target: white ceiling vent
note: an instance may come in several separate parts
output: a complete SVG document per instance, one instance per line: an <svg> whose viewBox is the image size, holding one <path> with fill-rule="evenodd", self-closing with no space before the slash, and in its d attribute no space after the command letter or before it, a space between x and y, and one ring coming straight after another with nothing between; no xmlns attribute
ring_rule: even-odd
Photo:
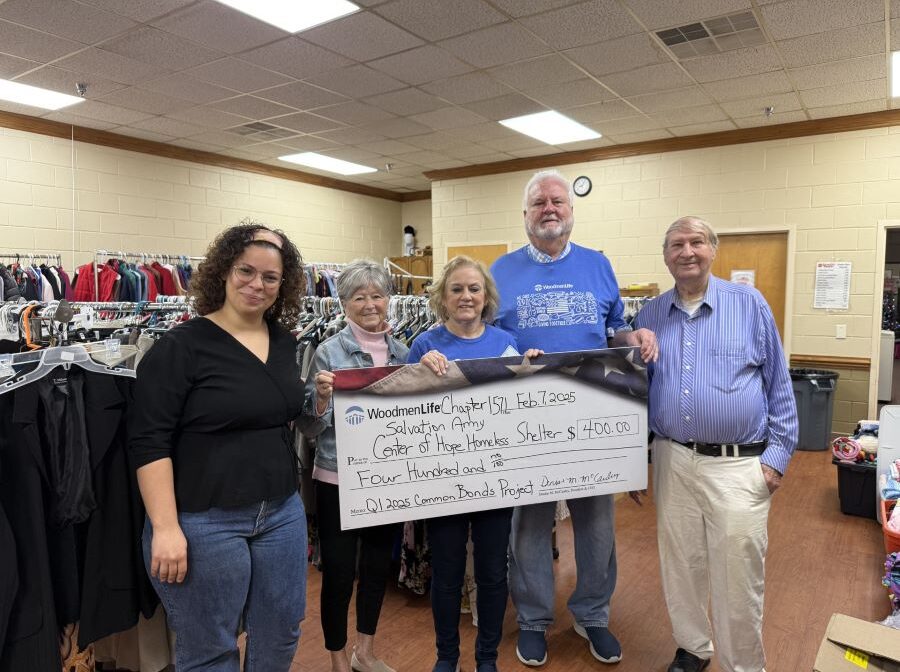
<svg viewBox="0 0 900 672"><path fill-rule="evenodd" d="M753 11L745 11L659 31L657 35L676 57L681 60L764 44L766 40Z"/></svg>

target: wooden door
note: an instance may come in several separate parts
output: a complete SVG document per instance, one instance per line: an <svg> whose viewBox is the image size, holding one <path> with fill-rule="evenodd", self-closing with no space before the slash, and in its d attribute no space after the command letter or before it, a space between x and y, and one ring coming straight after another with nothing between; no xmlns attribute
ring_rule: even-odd
<svg viewBox="0 0 900 672"><path fill-rule="evenodd" d="M447 261L458 255L465 255L482 262L488 268L501 256L507 253L509 246L505 243L500 244L460 245L447 246Z"/></svg>
<svg viewBox="0 0 900 672"><path fill-rule="evenodd" d="M719 235L719 247L712 268L713 274L726 280L732 280L732 273L738 278L752 278L754 286L763 294L773 313L779 333L784 340L785 299L785 288L787 276L787 253L788 241L786 232L774 233L732 234Z"/></svg>

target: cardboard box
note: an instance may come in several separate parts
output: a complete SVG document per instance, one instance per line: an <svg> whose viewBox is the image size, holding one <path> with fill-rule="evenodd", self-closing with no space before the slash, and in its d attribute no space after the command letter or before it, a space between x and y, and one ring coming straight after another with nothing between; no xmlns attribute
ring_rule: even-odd
<svg viewBox="0 0 900 672"><path fill-rule="evenodd" d="M864 669L870 672L900 672L900 630L865 621L841 614L833 614L819 649L814 666L814 672L859 672Z"/></svg>

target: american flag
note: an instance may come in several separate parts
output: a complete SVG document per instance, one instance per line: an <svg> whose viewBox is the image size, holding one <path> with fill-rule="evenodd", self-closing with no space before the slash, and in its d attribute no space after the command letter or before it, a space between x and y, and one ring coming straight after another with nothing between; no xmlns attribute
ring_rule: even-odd
<svg viewBox="0 0 900 672"><path fill-rule="evenodd" d="M513 381L518 378L555 372L570 375L589 384L626 396L643 399L648 397L648 383L646 367L641 360L638 348L615 348L569 352L547 353L530 360L522 356L450 361L445 376L439 377L422 364L340 370L335 372L335 389L341 391L354 391L385 396L405 395L455 389L503 380Z"/></svg>

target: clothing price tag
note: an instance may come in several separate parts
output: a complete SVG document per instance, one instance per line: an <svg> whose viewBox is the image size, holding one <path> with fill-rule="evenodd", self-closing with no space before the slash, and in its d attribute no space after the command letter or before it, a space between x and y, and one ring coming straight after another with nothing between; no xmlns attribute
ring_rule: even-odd
<svg viewBox="0 0 900 672"><path fill-rule="evenodd" d="M867 653L851 648L847 648L845 655L845 659L849 662L863 669L868 669L869 656Z"/></svg>
<svg viewBox="0 0 900 672"><path fill-rule="evenodd" d="M626 348L547 354L529 362L521 356L453 361L444 376L438 377L423 365L336 371L333 421L336 433L342 528L346 529L460 513L644 489L647 483L647 376L636 349Z"/></svg>
<svg viewBox="0 0 900 672"><path fill-rule="evenodd" d="M12 376L15 372L12 366L12 355L2 355L0 358L0 378L4 378Z"/></svg>
<svg viewBox="0 0 900 672"><path fill-rule="evenodd" d="M121 340L119 339L110 338L103 341L105 346L107 354L119 354L121 347Z"/></svg>
<svg viewBox="0 0 900 672"><path fill-rule="evenodd" d="M62 361L66 361L70 362L75 360L75 353L70 351L60 351L59 356Z"/></svg>

